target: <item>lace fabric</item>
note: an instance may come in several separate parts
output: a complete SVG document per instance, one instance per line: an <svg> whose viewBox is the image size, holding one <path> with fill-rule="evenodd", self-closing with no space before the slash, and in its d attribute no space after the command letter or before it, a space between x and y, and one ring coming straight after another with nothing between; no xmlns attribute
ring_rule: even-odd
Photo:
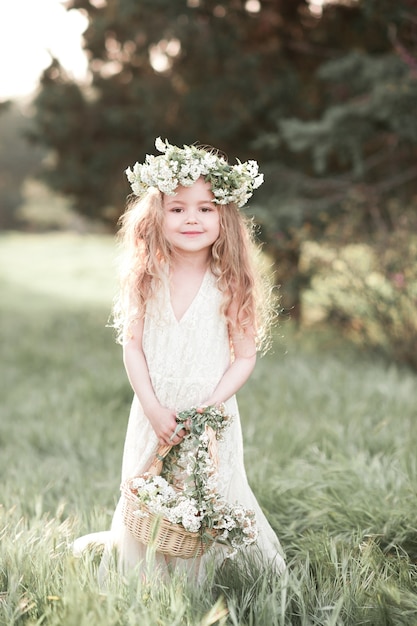
<svg viewBox="0 0 417 626"><path fill-rule="evenodd" d="M216 278L207 270L197 294L180 320L176 319L170 300L168 277L147 306L144 329L143 346L153 387L160 404L177 411L204 403L210 396L230 364L230 345L226 320L220 313L221 295L216 285ZM218 491L232 503L237 502L255 511L259 530L258 551L265 560L274 562L279 572L285 568L278 539L260 508L248 483L244 466L241 426L236 398L232 396L225 404L227 413L234 417L231 426L226 429L223 439L219 444ZM156 436L135 395L131 408L124 448L122 470L122 481L145 472L158 445ZM114 515L110 533L95 533L79 539L75 543L75 552L79 553L89 543L104 543L110 548L117 547L120 568L125 571L140 564L146 570L146 548L137 542L124 527L121 517L120 501ZM169 564L204 577L205 561L212 556L210 552L196 563L181 559L171 559ZM163 555L156 555L155 564L163 570L167 567ZM225 557L223 548L215 547L217 561ZM102 574L109 563L109 549L103 559Z"/></svg>

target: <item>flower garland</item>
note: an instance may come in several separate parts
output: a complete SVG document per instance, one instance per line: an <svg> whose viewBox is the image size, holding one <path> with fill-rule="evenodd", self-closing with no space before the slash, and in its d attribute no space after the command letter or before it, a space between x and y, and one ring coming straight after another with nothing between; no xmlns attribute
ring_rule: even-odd
<svg viewBox="0 0 417 626"><path fill-rule="evenodd" d="M163 517L172 523L182 525L188 532L200 532L203 540L209 536L217 542L224 544L228 547L228 557L232 556L239 550L256 542L258 532L254 512L239 505L229 503L216 491L216 460L212 458L210 447L213 443L212 436L219 440L232 419L224 413L224 407L211 407L195 407L178 413L177 418L178 424L184 424L188 431L181 444L173 447L165 458L161 475L146 474L133 480L131 484L132 491L137 495L140 506L136 514L146 518L150 513ZM180 483L182 489L174 488Z"/></svg>
<svg viewBox="0 0 417 626"><path fill-rule="evenodd" d="M181 148L172 145L158 137L155 142L155 146L163 155L147 155L143 164L136 162L132 169L128 167L125 172L130 183L134 194L140 197L150 188L156 188L168 195L175 195L175 191L179 185L189 187L201 176L210 183L215 203L223 205L231 203L235 203L238 207L242 207L252 195L254 189L258 188L263 182L263 174L259 174L257 161L252 160L232 166L221 156L194 145L189 146L185 145Z"/></svg>

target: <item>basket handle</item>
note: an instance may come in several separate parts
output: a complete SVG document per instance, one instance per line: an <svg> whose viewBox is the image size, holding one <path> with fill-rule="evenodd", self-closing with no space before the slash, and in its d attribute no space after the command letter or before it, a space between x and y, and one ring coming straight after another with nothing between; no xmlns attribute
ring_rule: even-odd
<svg viewBox="0 0 417 626"><path fill-rule="evenodd" d="M162 468L162 464L164 459L172 448L174 445L161 444L157 450L155 456L146 472L153 475L160 475ZM184 429L184 425L182 423L178 423L171 437L172 440L180 431Z"/></svg>
<svg viewBox="0 0 417 626"><path fill-rule="evenodd" d="M159 446L151 463L146 472L155 476L160 474L162 470L162 465L164 459L172 448L174 446L164 444Z"/></svg>

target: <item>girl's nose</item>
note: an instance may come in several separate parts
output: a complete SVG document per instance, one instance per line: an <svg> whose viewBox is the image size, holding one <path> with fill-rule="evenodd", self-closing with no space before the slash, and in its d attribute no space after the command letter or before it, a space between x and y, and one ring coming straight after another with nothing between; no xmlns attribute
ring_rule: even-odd
<svg viewBox="0 0 417 626"><path fill-rule="evenodd" d="M188 223L195 223L197 222L197 218L195 212L191 210L187 212L186 221Z"/></svg>

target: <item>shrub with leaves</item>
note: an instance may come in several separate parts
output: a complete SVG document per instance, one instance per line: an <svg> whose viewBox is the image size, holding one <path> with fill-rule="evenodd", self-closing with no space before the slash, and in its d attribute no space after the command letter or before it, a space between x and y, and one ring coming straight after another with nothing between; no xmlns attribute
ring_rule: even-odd
<svg viewBox="0 0 417 626"><path fill-rule="evenodd" d="M414 346L417 333L417 236L404 227L387 235L380 234L368 243L357 243L338 246L331 243L321 245L311 241L304 244L300 264L301 271L310 276L311 286L303 295L303 318L306 323L331 320L347 331L350 336L364 345L382 350L389 358L417 369L417 356Z"/></svg>

